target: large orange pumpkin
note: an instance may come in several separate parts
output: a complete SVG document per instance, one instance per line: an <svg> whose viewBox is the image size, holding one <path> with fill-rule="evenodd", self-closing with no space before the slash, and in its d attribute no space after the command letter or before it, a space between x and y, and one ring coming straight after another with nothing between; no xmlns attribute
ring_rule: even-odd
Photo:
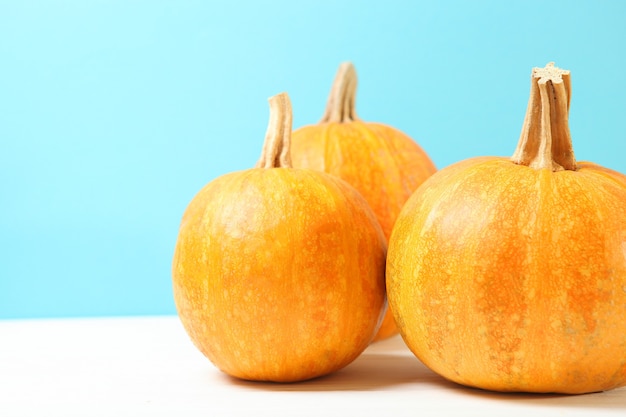
<svg viewBox="0 0 626 417"><path fill-rule="evenodd" d="M294 167L315 169L340 177L355 187L367 200L377 217L388 239L397 216L407 199L423 181L436 171L435 165L421 147L412 139L400 130L385 124L362 121L357 117L355 107L357 80L356 71L351 62L341 64L330 92L324 116L318 124L301 127L293 132L291 153ZM375 339L380 340L397 334L397 328L390 313L388 312Z"/></svg>
<svg viewBox="0 0 626 417"><path fill-rule="evenodd" d="M262 156L256 168L226 174L210 182L193 198L183 216L173 258L173 286L175 303L182 323L196 346L223 372L242 379L287 382L309 379L336 371L354 360L369 344L376 332L386 306L384 274L386 253L386 241L379 224L366 201L353 187L336 177L311 170L290 168L289 137L291 130L291 109L285 93L270 98L271 119Z"/></svg>
<svg viewBox="0 0 626 417"><path fill-rule="evenodd" d="M568 124L570 96L570 73L550 65L533 69L529 105L517 150L512 158L485 157L469 159L445 168L434 175L408 200L396 223L389 242L387 284L389 304L406 344L423 363L444 377L465 385L499 391L582 393L611 389L626 384L626 176L592 163L575 161Z"/></svg>

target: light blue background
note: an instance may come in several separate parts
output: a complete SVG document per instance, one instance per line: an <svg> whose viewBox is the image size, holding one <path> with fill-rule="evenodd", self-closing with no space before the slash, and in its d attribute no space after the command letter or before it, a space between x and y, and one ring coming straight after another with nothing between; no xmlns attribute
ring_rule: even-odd
<svg viewBox="0 0 626 417"><path fill-rule="evenodd" d="M423 146L440 168L469 156L513 154L527 103L531 68L551 61L572 71L573 91L570 124L577 157L625 172L626 62L626 2L620 1L327 1L158 1L154 0L28 1L1 1L0 7L0 318L157 314L175 314L169 270L180 217L188 202L204 184L224 173L251 167L259 156L268 118L267 97L285 90L291 95L295 128L319 120L338 64L350 59L360 75L356 109L363 120L385 122L408 133Z"/></svg>

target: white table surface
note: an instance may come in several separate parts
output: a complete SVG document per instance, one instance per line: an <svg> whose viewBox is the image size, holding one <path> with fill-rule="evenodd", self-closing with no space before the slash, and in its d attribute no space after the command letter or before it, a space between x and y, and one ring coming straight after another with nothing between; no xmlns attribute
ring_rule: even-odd
<svg viewBox="0 0 626 417"><path fill-rule="evenodd" d="M192 345L176 316L160 317L33 320L0 320L0 416L184 416L360 416L566 416L626 416L626 388L600 393L574 396L552 395L504 394L466 388L443 380L423 366L397 337L372 345L355 362L333 375L304 383L290 384L255 383L239 381L222 374Z"/></svg>

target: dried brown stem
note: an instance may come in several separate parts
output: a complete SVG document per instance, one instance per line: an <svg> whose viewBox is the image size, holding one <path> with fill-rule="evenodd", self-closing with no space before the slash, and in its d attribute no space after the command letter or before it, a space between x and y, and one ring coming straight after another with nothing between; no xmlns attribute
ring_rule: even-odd
<svg viewBox="0 0 626 417"><path fill-rule="evenodd" d="M275 168L282 167L291 168L292 164L290 150L292 126L292 111L290 99L287 93L283 92L269 98L270 112L270 118L266 134L261 156L256 165L257 168Z"/></svg>
<svg viewBox="0 0 626 417"><path fill-rule="evenodd" d="M329 95L325 112L319 123L335 122L340 123L360 120L356 115L355 104L357 85L357 76L355 68L351 62L344 62L339 67Z"/></svg>
<svg viewBox="0 0 626 417"><path fill-rule="evenodd" d="M530 97L518 145L511 159L515 163L528 166L537 169L547 168L553 171L568 170L576 170L576 163L574 155L568 122L568 116L571 94L570 72L555 67L553 63L549 63L543 68L534 68L531 77Z"/></svg>

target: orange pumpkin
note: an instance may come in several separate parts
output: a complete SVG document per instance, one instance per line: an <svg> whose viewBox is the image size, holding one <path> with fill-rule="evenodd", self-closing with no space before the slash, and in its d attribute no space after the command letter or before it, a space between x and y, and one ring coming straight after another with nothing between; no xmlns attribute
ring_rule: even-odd
<svg viewBox="0 0 626 417"><path fill-rule="evenodd" d="M340 65L336 78L331 90L324 116L318 124L301 127L293 132L291 153L294 167L308 168L329 173L343 179L355 187L367 200L377 217L388 239L397 216L407 199L423 181L436 171L434 164L421 147L407 135L397 129L384 124L362 121L356 116L355 103L357 80L355 68L351 63L347 62ZM397 328L390 313L385 318L375 340L381 340L397 334Z"/></svg>
<svg viewBox="0 0 626 417"><path fill-rule="evenodd" d="M461 384L496 391L583 393L605 390L626 385L626 176L592 163L575 161L568 124L570 96L570 74L549 64L544 68L533 69L529 104L518 147L512 158L485 157L469 159L445 168L434 175L409 199L399 216L389 241L387 272L388 300L404 341L423 363L444 377Z"/></svg>
<svg viewBox="0 0 626 417"><path fill-rule="evenodd" d="M210 182L193 198L183 216L173 258L173 285L175 302L182 324L199 350L225 373L242 379L287 382L309 379L336 371L354 360L368 345L374 336L386 306L384 274L387 242L369 205L354 188L336 177L310 170L290 168L289 137L291 130L291 109L285 93L270 98L271 118L262 157L256 168L226 174Z"/></svg>

